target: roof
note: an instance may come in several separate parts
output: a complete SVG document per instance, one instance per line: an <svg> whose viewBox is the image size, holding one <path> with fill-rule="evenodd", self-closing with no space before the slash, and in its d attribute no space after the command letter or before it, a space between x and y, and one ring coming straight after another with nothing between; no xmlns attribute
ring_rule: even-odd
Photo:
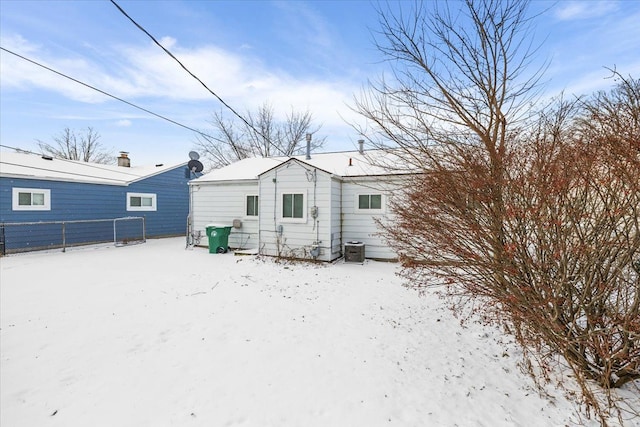
<svg viewBox="0 0 640 427"><path fill-rule="evenodd" d="M359 177L372 176L395 175L409 172L394 172L380 165L393 163L394 155L388 151L378 150L370 150L363 153L352 151L312 154L310 159L306 159L304 155L287 157L247 158L210 172L191 182L195 184L209 182L239 181L248 180L257 180L260 175L292 159L302 163L340 177Z"/></svg>
<svg viewBox="0 0 640 427"><path fill-rule="evenodd" d="M62 159L49 159L37 154L3 151L0 154L0 177L5 177L59 181L103 184L116 185L126 185L185 165L187 162L170 165L125 167L92 163Z"/></svg>
<svg viewBox="0 0 640 427"><path fill-rule="evenodd" d="M258 180L258 175L282 163L289 159L286 157L256 157L254 158L246 158L218 169L216 169L194 180L194 183L202 182L229 181Z"/></svg>

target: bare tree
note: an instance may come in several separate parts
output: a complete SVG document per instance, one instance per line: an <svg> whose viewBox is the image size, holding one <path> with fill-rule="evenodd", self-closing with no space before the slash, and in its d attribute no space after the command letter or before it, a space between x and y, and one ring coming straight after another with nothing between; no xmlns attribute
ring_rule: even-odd
<svg viewBox="0 0 640 427"><path fill-rule="evenodd" d="M631 126L630 136L611 127L611 121L625 123L638 115L633 91L619 88L611 94L601 94L586 104L560 101L538 111L531 107L545 66L530 71L536 48L530 45L531 22L525 1L468 0L463 3L416 3L408 13L381 12L381 32L376 46L393 64L393 78L375 82L356 101L355 109L368 119L372 129L361 130L373 146L393 152L398 167L418 171L410 183L392 199L393 221L381 224L390 245L397 250L409 285L418 288L445 285L450 295L475 302L474 307L487 319L509 329L540 369L529 369L542 380L552 356L561 355L576 374L588 412L592 408L606 425L609 409L616 409L621 420L625 414L622 405L610 391L638 378L639 317L639 277L633 260L640 254L638 220L640 169L637 163L637 127ZM603 388L595 391L589 381L596 380ZM601 390L607 398L604 403L598 398Z"/></svg>
<svg viewBox="0 0 640 427"><path fill-rule="evenodd" d="M50 144L37 139L38 145L44 154L48 154L57 158L104 164L109 164L114 162L115 156L104 149L100 140L100 136L92 127L88 127L85 133L76 134L73 130L66 128L62 131L60 135L53 138L55 144Z"/></svg>
<svg viewBox="0 0 640 427"><path fill-rule="evenodd" d="M305 138L308 133L315 134L321 126L314 126L312 114L307 111L303 113L292 110L282 122L276 119L273 107L265 103L254 112L248 111L246 115L247 124L226 118L221 111L214 113L211 123L215 131L214 137L208 137L202 134L197 136L196 148L207 158L211 161L213 168L220 167L248 157L291 156L303 153L306 148ZM324 144L325 138L316 138L312 140L312 150L318 149Z"/></svg>

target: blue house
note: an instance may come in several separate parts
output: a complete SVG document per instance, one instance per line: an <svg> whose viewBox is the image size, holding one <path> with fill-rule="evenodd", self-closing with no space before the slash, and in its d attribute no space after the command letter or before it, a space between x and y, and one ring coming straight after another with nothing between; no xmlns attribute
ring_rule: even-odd
<svg viewBox="0 0 640 427"><path fill-rule="evenodd" d="M0 239L2 252L13 252L112 241L125 243L151 237L185 235L189 208L189 180L197 176L187 168L187 162L171 165L131 166L127 153L122 153L118 159L118 166L73 161L20 152L0 152Z"/></svg>

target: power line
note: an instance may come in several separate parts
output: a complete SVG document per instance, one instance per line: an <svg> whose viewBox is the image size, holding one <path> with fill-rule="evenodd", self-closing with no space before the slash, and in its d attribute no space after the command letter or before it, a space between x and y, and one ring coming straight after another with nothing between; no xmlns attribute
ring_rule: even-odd
<svg viewBox="0 0 640 427"><path fill-rule="evenodd" d="M4 51L40 67L79 84L119 101L159 118L208 138L221 142L225 142L218 138L214 137L164 116L153 112L109 93L65 74L55 70L36 61L0 46L0 50Z"/></svg>
<svg viewBox="0 0 640 427"><path fill-rule="evenodd" d="M139 29L144 33L158 46L168 55L174 60L192 77L196 80L210 93L215 97L228 109L251 129L267 141L272 146L278 150L284 155L287 153L280 147L275 144L267 137L250 123L240 114L228 104L218 95L213 91L199 78L194 74L178 59L167 49L151 34L143 27L139 24L118 5L115 0L110 0L111 3L127 18Z"/></svg>

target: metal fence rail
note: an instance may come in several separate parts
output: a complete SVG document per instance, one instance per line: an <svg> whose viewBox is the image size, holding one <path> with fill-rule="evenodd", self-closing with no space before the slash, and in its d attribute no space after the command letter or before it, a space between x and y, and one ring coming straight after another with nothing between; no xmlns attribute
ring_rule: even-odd
<svg viewBox="0 0 640 427"><path fill-rule="evenodd" d="M8 222L0 223L0 254L38 250L60 248L65 252L67 247L92 244L113 242L116 246L132 243L142 243L146 241L145 217L121 217L121 218L59 221L17 222Z"/></svg>

